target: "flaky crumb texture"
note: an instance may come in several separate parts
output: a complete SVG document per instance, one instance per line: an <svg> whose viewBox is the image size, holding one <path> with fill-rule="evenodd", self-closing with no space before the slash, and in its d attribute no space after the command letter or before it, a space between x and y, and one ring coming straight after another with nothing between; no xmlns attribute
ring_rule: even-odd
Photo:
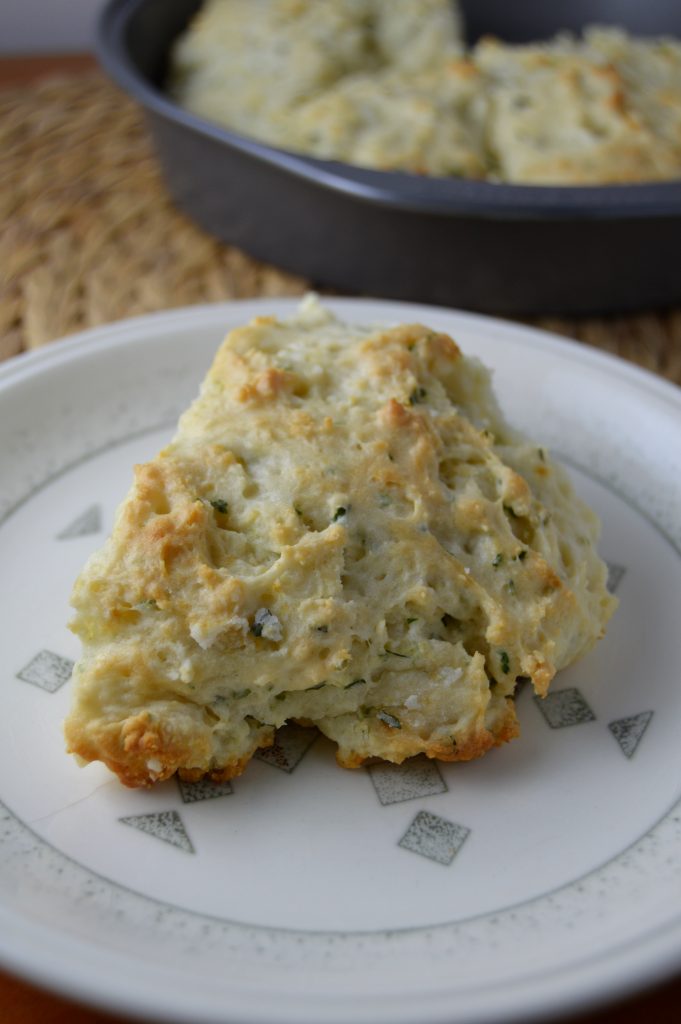
<svg viewBox="0 0 681 1024"><path fill-rule="evenodd" d="M339 763L352 768L375 756L397 762L420 753L447 761L472 759L518 733L512 694L524 676L544 695L556 671L583 654L601 636L615 603L605 587L606 569L596 553L598 523L544 449L527 441L506 425L491 391L488 372L474 359L464 357L450 337L418 324L368 330L341 323L310 297L291 321L262 317L228 335L195 401L182 418L175 438L151 463L136 467L133 486L118 512L112 536L88 562L74 587L74 629L83 644L66 731L68 748L86 761L101 760L128 786L145 786L178 773L184 779L228 779L240 773L258 748L272 743L276 728L290 720L314 724L337 744Z"/></svg>

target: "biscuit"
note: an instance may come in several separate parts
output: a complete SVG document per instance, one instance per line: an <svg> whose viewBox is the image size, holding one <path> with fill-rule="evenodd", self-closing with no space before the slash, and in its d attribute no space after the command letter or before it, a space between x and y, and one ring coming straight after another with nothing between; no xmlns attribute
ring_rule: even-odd
<svg viewBox="0 0 681 1024"><path fill-rule="evenodd" d="M582 42L567 36L546 44L509 47L496 40L482 40L471 56L487 86L487 149L493 155L496 176L503 181L526 184L588 185L672 179L681 175L681 44L663 40L636 41L617 30L590 30Z"/></svg>
<svg viewBox="0 0 681 1024"><path fill-rule="evenodd" d="M354 0L348 3L301 0L209 0L173 49L169 88L176 101L201 116L281 148L376 169L534 185L589 185L670 180L681 177L681 42L670 38L637 39L616 28L590 28L579 38L565 33L545 42L517 46L486 38L467 51L458 7L447 0Z"/></svg>
<svg viewBox="0 0 681 1024"><path fill-rule="evenodd" d="M83 643L65 735L69 750L85 761L101 760L128 786L146 786L177 773L185 780L230 778L240 773L258 748L272 743L276 728L290 720L314 724L338 745L338 762L352 768L375 756L396 762L419 753L447 761L472 759L517 734L513 692L524 676L544 695L556 671L574 661L601 636L616 603L606 590L606 569L596 552L598 520L575 495L563 470L507 425L492 394L488 372L446 335L418 324L371 330L341 323L309 296L291 321L262 316L229 334L171 443L152 461L136 468L134 484L117 513L113 535L88 562L75 585L73 629Z"/></svg>

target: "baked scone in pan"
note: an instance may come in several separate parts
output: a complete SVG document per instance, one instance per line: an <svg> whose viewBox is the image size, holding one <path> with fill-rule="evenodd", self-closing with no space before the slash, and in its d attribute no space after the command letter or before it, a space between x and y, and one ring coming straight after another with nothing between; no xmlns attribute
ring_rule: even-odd
<svg viewBox="0 0 681 1024"><path fill-rule="evenodd" d="M241 773L258 748L272 744L276 728L290 720L314 725L338 745L338 763L350 768L376 757L396 762L420 753L446 761L473 759L518 734L513 695L520 678L527 677L544 696L555 673L587 651L602 634L616 603L606 590L606 569L596 552L599 523L546 452L507 426L491 390L489 374L476 359L464 357L452 338L419 324L368 330L342 323L310 296L290 321L263 316L230 333L219 350L198 397L181 419L175 439L148 464L136 467L134 483L117 516L112 536L88 562L75 585L73 627L83 644L66 731L68 749L86 761L101 760L128 786L146 786L177 773L183 780L225 780Z"/></svg>

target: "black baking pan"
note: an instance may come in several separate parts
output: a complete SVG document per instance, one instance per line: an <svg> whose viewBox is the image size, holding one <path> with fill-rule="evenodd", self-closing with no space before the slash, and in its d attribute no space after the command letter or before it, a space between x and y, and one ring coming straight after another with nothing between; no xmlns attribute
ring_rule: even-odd
<svg viewBox="0 0 681 1024"><path fill-rule="evenodd" d="M314 284L365 294L455 306L503 314L581 313L666 307L681 302L681 182L590 187L545 187L509 185L369 170L283 151L243 137L183 110L162 91L170 46L201 4L195 0L110 0L99 17L98 52L105 69L145 110L168 186L177 204L205 230L259 258L309 278ZM551 0L551 4L527 0L469 0L462 4L470 40L489 32L510 41L546 38L562 28L577 30L593 22L623 25L638 34L681 34L681 0Z"/></svg>

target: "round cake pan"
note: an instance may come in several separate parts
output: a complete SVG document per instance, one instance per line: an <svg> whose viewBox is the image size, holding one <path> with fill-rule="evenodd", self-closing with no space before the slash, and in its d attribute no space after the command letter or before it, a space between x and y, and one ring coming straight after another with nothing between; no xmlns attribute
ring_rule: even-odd
<svg viewBox="0 0 681 1024"><path fill-rule="evenodd" d="M313 284L363 294L449 305L502 314L590 313L666 307L681 301L679 242L681 230L681 182L589 187L520 186L376 171L299 155L259 143L195 116L174 103L163 88L171 45L201 4L194 0L110 0L99 17L98 52L105 69L145 110L168 187L178 206L207 231L260 259L309 278ZM681 33L681 5L677 1L634 4L625 0L507 4L500 0L469 0L463 5L472 37L492 31L511 41L546 37L561 27L578 30L584 23L617 23L642 34Z"/></svg>

